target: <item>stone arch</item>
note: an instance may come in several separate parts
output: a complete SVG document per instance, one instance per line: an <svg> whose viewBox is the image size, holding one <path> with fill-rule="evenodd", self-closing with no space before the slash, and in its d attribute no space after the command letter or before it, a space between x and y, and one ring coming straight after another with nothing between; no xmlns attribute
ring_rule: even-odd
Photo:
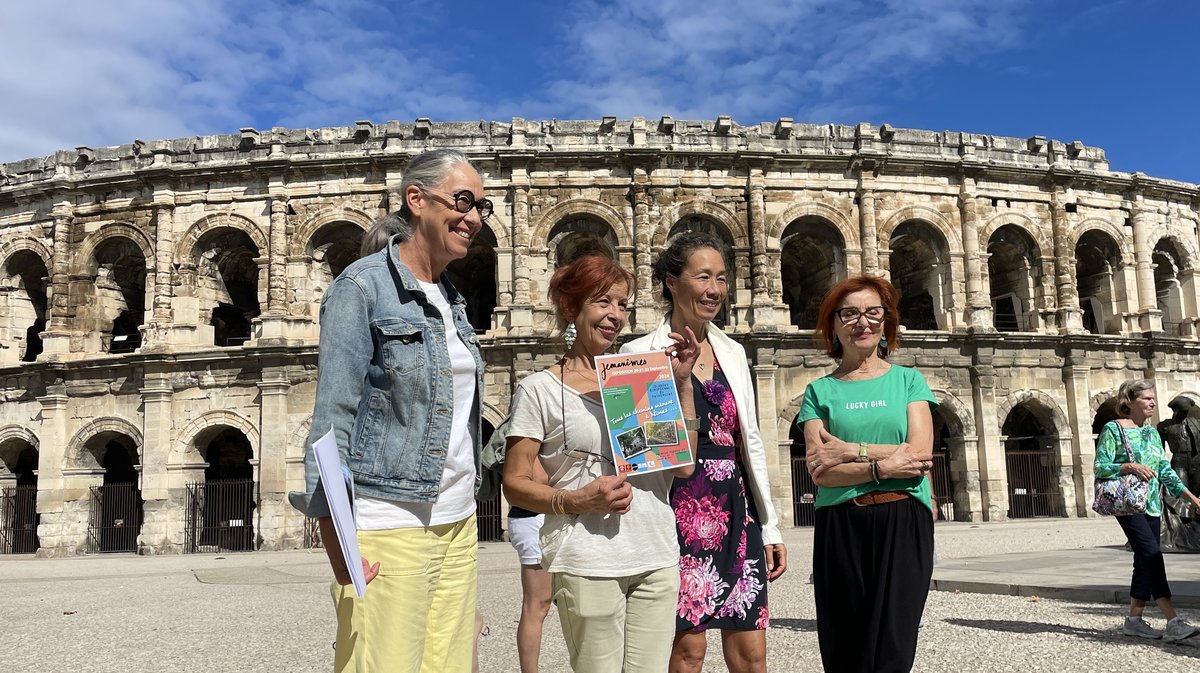
<svg viewBox="0 0 1200 673"><path fill-rule="evenodd" d="M1043 258L1044 250L1026 228L1014 222L1004 222L992 230L982 246L987 251L987 276L989 296L992 302L994 326L1000 332L1034 332L1039 328L1038 308L1046 304L1043 288Z"/></svg>
<svg viewBox="0 0 1200 673"><path fill-rule="evenodd" d="M203 217L196 221L180 239L175 248L174 261L177 265L197 263L197 247L201 239L210 232L226 228L244 232L255 245L260 256L267 254L269 248L267 236L255 222L244 216L232 213L218 213Z"/></svg>
<svg viewBox="0 0 1200 673"><path fill-rule="evenodd" d="M1116 395L1116 388L1111 388L1092 394L1089 399L1090 408L1093 413L1096 413L1104 403L1110 400Z"/></svg>
<svg viewBox="0 0 1200 673"><path fill-rule="evenodd" d="M67 467L75 467L82 466L85 462L83 458L87 442L93 437L102 433L112 433L126 436L133 441L137 450L139 457L143 455L143 436L139 428L127 419L114 416L96 418L83 425L69 440L65 454L65 463Z"/></svg>
<svg viewBox="0 0 1200 673"><path fill-rule="evenodd" d="M499 303L499 269L498 242L493 229L486 222L471 240L465 257L449 262L444 272L456 289L466 300L466 312L468 320L477 333L482 334L491 330L496 307Z"/></svg>
<svg viewBox="0 0 1200 673"><path fill-rule="evenodd" d="M1034 219L1022 213L1002 212L990 217L979 230L979 249L985 250L989 242L997 230L1007 225L1011 225L1019 229L1030 238L1036 247L1038 256L1053 253L1053 243L1044 230Z"/></svg>
<svg viewBox="0 0 1200 673"><path fill-rule="evenodd" d="M963 248L960 234L954 222L941 212L931 207L922 205L910 205L901 208L888 217L878 231L880 241L890 239L897 227L906 222L915 220L924 222L934 228L941 235L947 246L947 253L951 255L961 254Z"/></svg>
<svg viewBox="0 0 1200 673"><path fill-rule="evenodd" d="M908 329L936 330L949 329L954 323L956 273L951 246L944 234L935 224L919 218L905 220L890 229L886 243L888 270L891 282L900 291L900 304L901 324Z"/></svg>
<svg viewBox="0 0 1200 673"><path fill-rule="evenodd" d="M847 248L857 248L861 246L858 227L847 214L838 209L823 203L812 201L791 204L784 212L773 218L768 226L767 236L769 240L780 241L787 227L795 221L805 217L816 217L826 221L839 232Z"/></svg>
<svg viewBox="0 0 1200 673"><path fill-rule="evenodd" d="M802 330L816 329L820 304L826 294L834 285L847 277L846 243L841 231L832 221L818 215L802 215L787 226L781 235L778 268L782 302L788 306L790 324Z"/></svg>
<svg viewBox="0 0 1200 673"><path fill-rule="evenodd" d="M0 446L15 441L24 442L30 445L34 448L40 450L40 440L36 434L28 428L13 424L0 427Z"/></svg>
<svg viewBox="0 0 1200 673"><path fill-rule="evenodd" d="M27 251L34 253L41 259L44 266L49 270L52 265L52 255L50 251L41 241L29 236L14 236L3 239L0 243L0 269L5 268L10 257L18 252Z"/></svg>
<svg viewBox="0 0 1200 673"><path fill-rule="evenodd" d="M177 440L167 460L167 465L175 465L199 462L204 462L199 452L198 443L205 439L206 431L229 428L240 431L250 443L252 455L256 457L260 455L260 441L259 432L252 422L234 412L225 410L213 410L202 414L192 420L177 433Z"/></svg>
<svg viewBox="0 0 1200 673"><path fill-rule="evenodd" d="M312 421L311 413L290 435L289 440L285 448L285 459L289 462L303 459L307 450L307 440L310 433Z"/></svg>
<svg viewBox="0 0 1200 673"><path fill-rule="evenodd" d="M1189 237L1184 237L1175 232L1169 231L1150 241L1150 249L1155 251L1162 242L1169 242L1178 256L1181 270L1186 269L1195 269L1197 256L1196 243Z"/></svg>
<svg viewBox="0 0 1200 673"><path fill-rule="evenodd" d="M93 276L97 273L98 264L95 260L95 252L104 242L117 238L125 238L132 242L141 252L147 266L147 273L152 276L152 265L155 258L154 245L150 239L143 231L132 225L121 222L105 224L99 229L87 237L74 255L73 273L82 274Z"/></svg>
<svg viewBox="0 0 1200 673"><path fill-rule="evenodd" d="M287 254L291 256L303 255L309 250L311 241L318 231L326 225L337 222L349 222L356 225L365 232L375 220L363 211L359 209L342 205L340 206L329 206L320 210L296 227L294 235L290 238Z"/></svg>
<svg viewBox="0 0 1200 673"><path fill-rule="evenodd" d="M616 236L618 246L629 247L633 245L632 231L622 215L610 206L596 200L576 198L560 202L541 213L533 230L530 242L533 247L547 247L549 233L559 223L572 217L592 217L608 224Z"/></svg>
<svg viewBox="0 0 1200 673"><path fill-rule="evenodd" d="M35 361L43 349L41 336L49 319L51 271L47 257L48 251L32 238L11 239L0 247L0 332L0 339L12 347L0 352L0 361L7 363L17 361Z"/></svg>
<svg viewBox="0 0 1200 673"><path fill-rule="evenodd" d="M717 202L703 199L690 199L677 203L673 203L664 210L653 235L652 246L657 250L665 246L671 231L678 223L689 217L700 217L713 221L723 228L727 239L733 247L748 247L749 239L744 223L739 220L735 213L725 206Z"/></svg>
<svg viewBox="0 0 1200 673"><path fill-rule="evenodd" d="M948 390L934 388L932 391L942 413L947 422L947 426L951 429L955 436L972 436L976 435L976 429L973 411L958 397Z"/></svg>
<svg viewBox="0 0 1200 673"><path fill-rule="evenodd" d="M1118 225L1109 220L1097 217L1089 217L1072 228L1070 234L1070 243L1073 249L1085 234L1092 231L1098 231L1104 233L1111 239L1123 257L1133 255L1132 238Z"/></svg>
<svg viewBox="0 0 1200 673"><path fill-rule="evenodd" d="M1022 404L1028 404L1034 411L1039 412L1038 420L1045 421L1048 427L1060 438L1066 438L1071 436L1071 427L1067 417L1055 399L1043 391L1025 389L1016 391L1006 397L997 407L997 413L998 427L1003 427L1005 420L1013 409Z"/></svg>
<svg viewBox="0 0 1200 673"><path fill-rule="evenodd" d="M505 420L508 415L492 403L486 401L482 403L481 412L481 419L491 424L493 428L497 427Z"/></svg>

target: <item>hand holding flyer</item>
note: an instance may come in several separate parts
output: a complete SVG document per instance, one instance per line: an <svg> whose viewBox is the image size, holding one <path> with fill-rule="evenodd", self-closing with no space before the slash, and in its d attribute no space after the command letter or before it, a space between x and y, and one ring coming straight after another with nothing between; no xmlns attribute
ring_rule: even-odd
<svg viewBox="0 0 1200 673"><path fill-rule="evenodd" d="M695 461L688 438L669 356L661 350L647 352L600 356L596 357L597 376L615 463L619 474L629 475L650 473L690 465Z"/></svg>

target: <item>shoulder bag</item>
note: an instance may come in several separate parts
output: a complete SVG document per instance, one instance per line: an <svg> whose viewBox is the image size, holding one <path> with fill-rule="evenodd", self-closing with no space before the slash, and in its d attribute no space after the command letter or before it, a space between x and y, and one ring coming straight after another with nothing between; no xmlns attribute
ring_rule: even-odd
<svg viewBox="0 0 1200 673"><path fill-rule="evenodd" d="M1150 483L1133 474L1126 474L1107 479L1095 479L1095 495L1092 509L1101 515L1112 516L1127 516L1144 512L1147 506ZM1117 427L1123 441L1128 462L1138 463L1138 459L1122 426L1117 422Z"/></svg>

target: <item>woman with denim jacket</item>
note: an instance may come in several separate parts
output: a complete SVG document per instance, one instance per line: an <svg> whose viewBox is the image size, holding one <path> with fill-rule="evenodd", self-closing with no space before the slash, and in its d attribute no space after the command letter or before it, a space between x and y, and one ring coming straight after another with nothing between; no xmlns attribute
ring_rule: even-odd
<svg viewBox="0 0 1200 673"><path fill-rule="evenodd" d="M368 232L396 231L383 248L353 263L333 282L322 301L318 381L309 444L332 429L353 482L358 539L370 588L362 599L356 597L343 561L311 450L305 455L309 497L305 512L319 518L322 539L335 575L332 591L337 611L335 671L471 671L477 595L475 493L478 481L482 368L477 341L465 314L463 298L442 273L451 261L462 258L492 210L477 169L457 150L432 150L410 160L400 188L402 207Z"/></svg>
<svg viewBox="0 0 1200 673"><path fill-rule="evenodd" d="M662 673L668 666L679 587L678 550L674 530L674 515L668 500L672 473L658 472L626 478L615 470L597 379L595 358L610 349L625 325L627 301L635 289L635 277L606 256L587 255L557 270L550 281L550 293L568 342L567 352L555 365L522 379L513 397L505 465L504 492L511 504L547 515L541 533L542 564L551 575L553 601L557 607L573 671L580 673ZM695 422L690 373L697 351L694 333L672 334L673 372L684 418ZM685 476L693 471L691 465L670 471ZM695 442L694 430L689 430L689 440Z"/></svg>
<svg viewBox="0 0 1200 673"><path fill-rule="evenodd" d="M1129 636L1176 641L1197 635L1197 629L1177 615L1167 579L1163 554L1160 547L1161 484L1175 497L1185 497L1193 506L1200 507L1200 500L1187 489L1171 466L1157 431L1150 423L1157 405L1156 389L1152 380L1125 380L1118 389L1117 398L1119 419L1105 424L1098 439L1094 465L1095 479L1108 479L1132 473L1150 484L1144 513L1116 517L1132 548L1134 556L1129 613L1122 626L1122 634ZM1163 631L1152 628L1143 618L1147 601L1152 599L1168 620Z"/></svg>

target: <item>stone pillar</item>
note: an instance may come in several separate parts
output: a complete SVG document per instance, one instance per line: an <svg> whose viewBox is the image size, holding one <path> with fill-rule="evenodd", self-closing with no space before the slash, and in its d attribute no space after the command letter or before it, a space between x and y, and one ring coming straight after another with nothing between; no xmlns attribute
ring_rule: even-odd
<svg viewBox="0 0 1200 673"><path fill-rule="evenodd" d="M155 237L154 282L154 294L151 304L151 314L147 325L142 328L143 342L141 353L164 352L170 349L171 325L173 321L172 297L174 293L173 282L173 268L175 241L175 210L173 194L155 191L153 216Z"/></svg>
<svg viewBox="0 0 1200 673"><path fill-rule="evenodd" d="M974 331L995 332L989 292L983 278L983 270L986 265L986 259L980 253L978 212L974 190L975 183L973 178L964 177L959 197L959 203L965 259L965 272L967 303L967 327Z"/></svg>
<svg viewBox="0 0 1200 673"><path fill-rule="evenodd" d="M860 176L860 184L858 192L859 204L861 247L862 251L861 267L863 274L880 275L880 265L874 191L864 187Z"/></svg>
<svg viewBox="0 0 1200 673"><path fill-rule="evenodd" d="M53 228L53 248L51 252L49 318L46 331L42 334L43 344L43 352L39 359L60 360L70 352L70 323L75 311L71 305L69 293L70 279L69 275L72 243L70 230L74 219L73 210L69 202L61 202L54 205L52 210Z"/></svg>
<svg viewBox="0 0 1200 673"><path fill-rule="evenodd" d="M531 218L529 198L530 184L527 167L524 161L513 163L511 184L513 207L513 246L516 263L513 272L513 300L509 315L510 319L509 335L531 335L533 326L533 306L530 273L530 266L527 262L531 247Z"/></svg>
<svg viewBox="0 0 1200 673"><path fill-rule="evenodd" d="M69 440L66 427L68 398L61 381L48 386L47 394L39 398L41 422L37 429L40 442L38 479L37 510L40 516L37 534L41 545L37 552L39 557L54 557L80 554L85 551L88 508L88 490L68 490L64 470L67 461L66 450Z"/></svg>
<svg viewBox="0 0 1200 673"><path fill-rule="evenodd" d="M266 253L270 257L267 265L268 281L267 302L266 313L273 315L285 315L289 304L286 291L287 225L288 203L286 197L273 196L270 200L269 249Z"/></svg>
<svg viewBox="0 0 1200 673"><path fill-rule="evenodd" d="M1152 211L1142 206L1140 194L1132 214L1134 251L1136 269L1137 293L1139 301L1138 320L1138 330L1143 333L1162 331L1162 312L1158 309L1155 283L1153 271L1152 252L1150 237L1154 222Z"/></svg>
<svg viewBox="0 0 1200 673"><path fill-rule="evenodd" d="M634 183L630 186L629 199L633 206L634 267L638 288L634 302L635 309L631 329L635 333L648 332L657 326L659 318L654 299L655 289L652 278L652 256L651 252L653 229L649 214L650 207L649 178L644 168L634 168Z"/></svg>
<svg viewBox="0 0 1200 673"><path fill-rule="evenodd" d="M770 257L767 251L767 228L765 214L765 180L764 171L760 168L750 167L747 186L748 218L752 275L751 280L751 299L752 307L749 317L750 324L756 332L765 331L778 331L780 326L776 319L775 302L771 295L771 284Z"/></svg>
<svg viewBox="0 0 1200 673"><path fill-rule="evenodd" d="M141 490L144 503L143 524L139 538L139 548L160 553L181 553L184 548L186 510L185 493L181 490L172 491L167 467L174 450L174 429L173 396L169 371L161 371L146 371L140 392L144 408L143 447L141 462Z"/></svg>
<svg viewBox="0 0 1200 673"><path fill-rule="evenodd" d="M1055 264L1055 271L1057 291L1056 296L1059 334L1074 334L1085 333L1074 274L1074 248L1071 242L1071 228L1066 208L1065 197L1060 187L1055 185L1051 197L1051 217Z"/></svg>
<svg viewBox="0 0 1200 673"><path fill-rule="evenodd" d="M790 521L792 511L792 496L790 478L790 443L780 441L778 430L778 403L776 384L777 365L769 363L773 356L773 348L762 348L755 359L769 364L753 364L752 369L755 379L757 420L762 438L769 480L769 492L782 523L785 513Z"/></svg>
<svg viewBox="0 0 1200 673"><path fill-rule="evenodd" d="M995 388L996 373L992 361L994 348L991 343L979 344L971 371L973 404L978 435L978 450L979 480L984 520L991 521L1007 520L1008 503L1006 463L1003 443L1000 433L999 421L995 414L997 407Z"/></svg>
<svg viewBox="0 0 1200 673"><path fill-rule="evenodd" d="M1067 413L1072 435L1070 448L1070 481L1073 497L1068 499L1064 490L1064 499L1068 516L1088 517L1094 515L1091 510L1093 490L1095 443L1092 437L1092 426L1090 368L1087 345L1081 344L1069 347L1063 370L1063 379L1066 390Z"/></svg>
<svg viewBox="0 0 1200 673"><path fill-rule="evenodd" d="M952 488L952 500L955 506L955 520L962 521L979 522L984 520L985 507L980 484L980 460L979 441L977 436L963 436L946 438L950 461L950 469Z"/></svg>
<svg viewBox="0 0 1200 673"><path fill-rule="evenodd" d="M275 550L287 547L286 541L292 509L287 500L286 464L288 436L292 428L277 420L289 418L289 407L288 400L291 387L284 366L264 368L263 378L258 384L260 391L260 442L258 458L258 500L256 530L263 550Z"/></svg>

